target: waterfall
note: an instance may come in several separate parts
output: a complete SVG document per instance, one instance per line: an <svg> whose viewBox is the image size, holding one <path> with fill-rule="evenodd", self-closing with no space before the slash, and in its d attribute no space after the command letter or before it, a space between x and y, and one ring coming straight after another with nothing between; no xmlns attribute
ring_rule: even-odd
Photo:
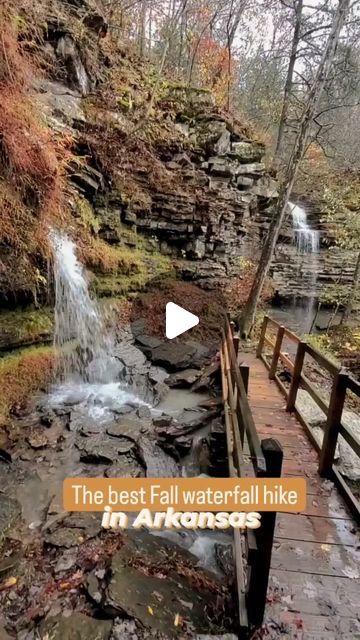
<svg viewBox="0 0 360 640"><path fill-rule="evenodd" d="M306 256L306 270L308 274L308 280L309 290L306 319L307 330L311 331L312 321L312 315L316 293L316 285L318 274L318 255L320 248L320 236L319 231L312 229L308 223L306 210L302 207L291 202L287 203L292 216L293 225L294 239L297 249L298 256Z"/></svg>
<svg viewBox="0 0 360 640"><path fill-rule="evenodd" d="M318 231L311 229L307 222L307 215L304 208L289 202L289 207L291 211L293 222L293 227L298 253L302 254L309 253L313 254L319 252L319 244L320 240Z"/></svg>
<svg viewBox="0 0 360 640"><path fill-rule="evenodd" d="M54 256L55 306L55 331L54 338L55 346L61 350L62 358L61 372L62 382L54 387L49 397L49 404L54 407L69 406L76 406L78 411L83 412L99 422L105 422L111 418L113 414L126 404L137 406L146 404L134 395L124 381L120 382L123 375L124 365L119 358L113 355L116 351L115 340L107 329L100 309L96 301L90 296L85 270L76 255L76 245L65 233L51 230L49 236Z"/></svg>
<svg viewBox="0 0 360 640"><path fill-rule="evenodd" d="M111 366L109 369L109 359L111 355L112 340L106 330L102 315L95 300L90 297L87 280L82 266L76 256L74 243L63 233L53 231L49 234L54 253L55 307L55 332L54 336L55 346L63 350L64 356L63 360L64 372L66 376L74 375L84 381L97 382L111 382ZM69 347L72 342L73 348Z"/></svg>

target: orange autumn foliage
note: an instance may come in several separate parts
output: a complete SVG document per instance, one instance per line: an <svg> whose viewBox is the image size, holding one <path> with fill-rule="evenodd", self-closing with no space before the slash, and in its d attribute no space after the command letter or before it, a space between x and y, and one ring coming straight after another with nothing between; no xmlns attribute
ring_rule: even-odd
<svg viewBox="0 0 360 640"><path fill-rule="evenodd" d="M212 38L208 37L201 40L198 49L197 59L201 85L212 90L217 102L221 106L225 106L227 101L229 78L232 74L233 70L233 61L229 61L229 53L227 48L223 47Z"/></svg>
<svg viewBox="0 0 360 640"><path fill-rule="evenodd" d="M2 215L0 221L0 240L16 250L27 248L29 252L33 251L47 254L47 226L53 221L61 218L63 206L63 178L66 153L64 142L60 142L53 137L44 123L38 118L31 100L31 83L33 68L18 37L15 20L11 8L2 6L0 11L0 200Z"/></svg>

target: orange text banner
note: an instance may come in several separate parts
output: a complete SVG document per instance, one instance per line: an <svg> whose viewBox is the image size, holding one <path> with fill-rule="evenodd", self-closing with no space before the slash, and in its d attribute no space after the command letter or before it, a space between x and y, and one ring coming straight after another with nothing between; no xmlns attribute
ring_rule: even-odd
<svg viewBox="0 0 360 640"><path fill-rule="evenodd" d="M114 511L138 512L143 509L154 511L163 511L170 507L183 511L199 511L228 512L241 511L245 512L263 511L297 512L306 510L306 480L302 478L187 478L68 478L64 481L63 508L67 511L103 511L108 505Z"/></svg>

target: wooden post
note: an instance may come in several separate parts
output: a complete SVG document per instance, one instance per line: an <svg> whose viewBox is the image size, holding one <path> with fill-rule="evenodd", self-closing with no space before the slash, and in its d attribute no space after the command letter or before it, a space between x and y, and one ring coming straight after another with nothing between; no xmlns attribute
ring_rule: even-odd
<svg viewBox="0 0 360 640"><path fill-rule="evenodd" d="M264 342L266 334L269 317L265 315L263 322L259 341L256 353L257 358L261 357L264 345Z"/></svg>
<svg viewBox="0 0 360 640"><path fill-rule="evenodd" d="M280 355L285 328L284 326L280 326L278 330L272 361L269 373L269 378L274 381L275 377L279 358Z"/></svg>
<svg viewBox="0 0 360 640"><path fill-rule="evenodd" d="M262 512L261 527L255 531L257 551L254 554L254 560L251 567L249 590L248 591L248 601L249 619L252 624L258 627L262 625L265 609L269 577L276 518L276 512ZM266 439L261 442L262 449L266 463L266 473L260 473L258 477L281 477L283 454L280 444L275 439Z"/></svg>
<svg viewBox="0 0 360 640"><path fill-rule="evenodd" d="M342 415L348 384L348 375L341 369L334 378L327 421L320 455L319 472L321 476L327 476L332 469L341 422Z"/></svg>
<svg viewBox="0 0 360 640"><path fill-rule="evenodd" d="M246 393L248 396L249 383L249 379L250 369L249 365L244 364L240 364L239 366L240 372L241 375L243 380Z"/></svg>
<svg viewBox="0 0 360 640"><path fill-rule="evenodd" d="M298 345L297 350L292 379L292 381L288 395L287 406L286 408L289 412L294 410L296 401L297 394L299 387L301 379L302 370L307 346L306 342L301 341Z"/></svg>

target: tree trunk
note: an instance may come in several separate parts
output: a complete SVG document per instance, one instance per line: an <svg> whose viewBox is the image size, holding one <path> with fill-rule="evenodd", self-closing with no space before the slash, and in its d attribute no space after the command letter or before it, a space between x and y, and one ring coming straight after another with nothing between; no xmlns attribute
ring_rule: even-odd
<svg viewBox="0 0 360 640"><path fill-rule="evenodd" d="M360 252L359 252L356 263L355 268L353 279L352 287L348 302L345 308L344 313L342 319L342 324L346 324L351 316L354 301L360 282Z"/></svg>
<svg viewBox="0 0 360 640"><path fill-rule="evenodd" d="M147 5L147 0L142 0L140 14L140 27L139 31L140 49L140 57L143 58L145 57L146 45L146 27Z"/></svg>
<svg viewBox="0 0 360 640"><path fill-rule="evenodd" d="M252 288L244 310L239 320L240 330L242 337L246 338L250 335L263 286L270 266L274 251L287 209L287 205L292 191L298 168L304 154L312 122L318 102L327 80L331 68L339 37L340 32L344 24L350 0L339 0L337 9L321 60L304 108L294 146L280 191L278 201L260 259Z"/></svg>
<svg viewBox="0 0 360 640"><path fill-rule="evenodd" d="M294 70L297 58L298 47L300 39L301 26L303 6L303 0L298 0L295 6L295 23L290 57L284 91L283 103L278 132L277 140L273 160L273 168L278 169L283 139L288 115L293 80Z"/></svg>

